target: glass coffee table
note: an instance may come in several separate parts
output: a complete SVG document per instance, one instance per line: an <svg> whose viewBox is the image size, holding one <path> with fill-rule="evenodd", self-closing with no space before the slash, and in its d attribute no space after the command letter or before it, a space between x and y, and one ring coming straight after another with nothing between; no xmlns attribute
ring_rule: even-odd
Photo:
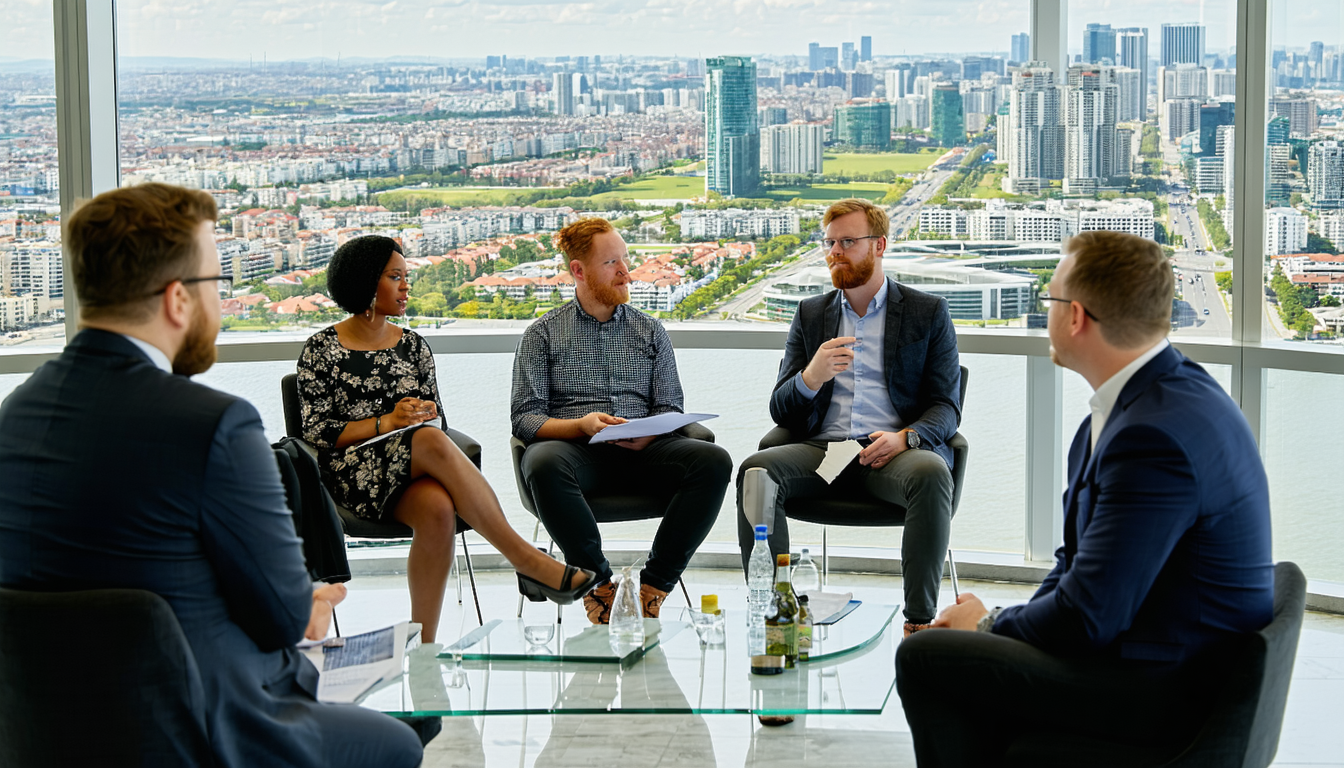
<svg viewBox="0 0 1344 768"><path fill-rule="evenodd" d="M800 714L881 714L894 688L894 657L900 623L894 621L898 607L863 604L835 625L815 627L812 659L780 675L764 676L750 674L744 611L726 612L723 642L705 646L691 626L691 613L685 609L645 622L648 638L642 647L612 652L605 626L560 624L547 642L535 643L547 634L542 626L526 631L522 620L493 621L465 637L461 648L428 645L408 652L404 674L369 693L360 704L398 717L479 715L639 713L795 715Z"/></svg>

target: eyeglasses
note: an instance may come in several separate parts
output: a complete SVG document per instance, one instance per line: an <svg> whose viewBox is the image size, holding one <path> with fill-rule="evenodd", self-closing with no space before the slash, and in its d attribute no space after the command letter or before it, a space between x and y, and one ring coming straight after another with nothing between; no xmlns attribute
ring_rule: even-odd
<svg viewBox="0 0 1344 768"><path fill-rule="evenodd" d="M1068 304L1074 303L1074 301L1066 298L1049 296L1048 294L1044 294L1038 297L1042 301L1050 301ZM1084 306L1083 308L1086 315L1095 322L1102 322L1093 313Z"/></svg>
<svg viewBox="0 0 1344 768"><path fill-rule="evenodd" d="M883 236L865 236L854 238L843 238L839 240L829 239L822 239L822 246L828 251L832 250L837 243L839 243L843 251L851 251L860 240L873 239L878 239Z"/></svg>
<svg viewBox="0 0 1344 768"><path fill-rule="evenodd" d="M232 276L219 275L215 276L208 276L178 279L170 282L162 288L149 295L154 296L165 293L171 286L174 282L181 283L185 285L202 282L217 281L217 290L220 292L228 292L232 290L233 280Z"/></svg>

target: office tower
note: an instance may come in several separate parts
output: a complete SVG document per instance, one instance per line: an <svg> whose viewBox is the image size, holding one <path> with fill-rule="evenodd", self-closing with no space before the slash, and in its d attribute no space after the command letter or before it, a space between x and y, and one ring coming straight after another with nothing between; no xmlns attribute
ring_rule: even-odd
<svg viewBox="0 0 1344 768"><path fill-rule="evenodd" d="M1140 91L1138 98L1140 108L1138 119L1146 119L1148 99L1148 85L1150 68L1148 54L1148 28L1131 27L1116 30L1116 63L1120 66L1140 71L1139 82Z"/></svg>
<svg viewBox="0 0 1344 768"><path fill-rule="evenodd" d="M762 107L758 109L758 125L763 131L764 127L785 124L788 122L786 107L771 106L769 107Z"/></svg>
<svg viewBox="0 0 1344 768"><path fill-rule="evenodd" d="M1210 85L1209 96L1214 99L1229 98L1235 98L1236 92L1236 73L1234 69L1219 69L1210 71Z"/></svg>
<svg viewBox="0 0 1344 768"><path fill-rule="evenodd" d="M893 129L908 128L919 130L925 130L930 126L929 113L929 99L912 95L891 102L892 108L892 123Z"/></svg>
<svg viewBox="0 0 1344 768"><path fill-rule="evenodd" d="M502 68L503 64L503 60L507 57L495 56L488 56L486 58L486 70L492 70Z"/></svg>
<svg viewBox="0 0 1344 768"><path fill-rule="evenodd" d="M1314 80L1324 80L1322 69L1324 61L1324 44L1320 41L1314 41L1309 44L1308 61L1312 68L1312 76Z"/></svg>
<svg viewBox="0 0 1344 768"><path fill-rule="evenodd" d="M870 73L853 71L845 73L845 90L851 99L872 97L874 88L874 76Z"/></svg>
<svg viewBox="0 0 1344 768"><path fill-rule="evenodd" d="M965 143L966 136L963 104L959 88L955 83L939 83L933 88L930 108L932 137L940 146L947 147L959 146Z"/></svg>
<svg viewBox="0 0 1344 768"><path fill-rule="evenodd" d="M1188 134L1197 131L1199 127L1200 109L1202 105L1202 99L1172 99L1165 102L1165 116L1162 121L1163 134L1168 141L1175 143Z"/></svg>
<svg viewBox="0 0 1344 768"><path fill-rule="evenodd" d="M1088 23L1083 34L1083 63L1115 63L1117 59L1116 52L1117 34L1109 24Z"/></svg>
<svg viewBox="0 0 1344 768"><path fill-rule="evenodd" d="M565 116L573 115L575 103L573 84L573 77L570 73L558 72L553 75L552 89L553 107L554 114Z"/></svg>
<svg viewBox="0 0 1344 768"><path fill-rule="evenodd" d="M1160 66L1167 67L1182 63L1202 66L1204 62L1205 48L1205 26L1195 22L1186 22L1182 23L1165 23L1160 27L1162 32Z"/></svg>
<svg viewBox="0 0 1344 768"><path fill-rule="evenodd" d="M1025 32L1011 35L1010 60L1016 63L1025 63L1031 60L1030 41L1030 34Z"/></svg>
<svg viewBox="0 0 1344 768"><path fill-rule="evenodd" d="M965 56L961 63L961 71L960 75L962 80L979 80L986 73L1001 75L1005 72L1005 63L1002 58L986 56Z"/></svg>
<svg viewBox="0 0 1344 768"><path fill-rule="evenodd" d="M1300 253L1305 252L1307 239L1307 217L1291 208L1283 207L1266 210L1266 256Z"/></svg>
<svg viewBox="0 0 1344 768"><path fill-rule="evenodd" d="M1290 119L1286 116L1278 116L1270 118L1267 128L1267 145L1289 144Z"/></svg>
<svg viewBox="0 0 1344 768"><path fill-rule="evenodd" d="M1191 64L1178 64L1170 67L1159 67L1157 75L1157 111L1159 122L1165 130L1169 123L1168 114L1172 104L1178 101L1185 102L1193 100L1201 104L1208 96L1208 70L1204 67ZM1189 122L1188 105L1180 107L1182 115L1177 124L1186 127L1185 132L1196 129L1198 124Z"/></svg>
<svg viewBox="0 0 1344 768"><path fill-rule="evenodd" d="M1009 103L1007 158L1009 168L1003 189L1012 194L1038 194L1042 188L1048 187L1050 180L1062 178L1064 167L1064 129L1061 110L1061 87L1056 83L1054 71L1042 62L1032 62L1014 74Z"/></svg>
<svg viewBox="0 0 1344 768"><path fill-rule="evenodd" d="M1115 133L1114 176L1121 177L1127 177L1133 174L1135 158L1141 135L1141 126L1131 125L1117 126Z"/></svg>
<svg viewBox="0 0 1344 768"><path fill-rule="evenodd" d="M1269 104L1271 114L1275 116L1283 116L1289 118L1289 132L1291 136L1307 137L1316 131L1319 125L1318 120L1317 103L1314 98L1271 98Z"/></svg>
<svg viewBox="0 0 1344 768"><path fill-rule="evenodd" d="M1289 144L1266 146L1266 202L1270 205L1287 205L1291 198L1292 182L1291 163L1293 149Z"/></svg>
<svg viewBox="0 0 1344 768"><path fill-rule="evenodd" d="M748 57L725 56L706 59L705 92L706 135L706 190L725 196L742 196L754 193L759 186L760 162L760 136L757 124L756 64Z"/></svg>
<svg viewBox="0 0 1344 768"><path fill-rule="evenodd" d="M821 47L819 43L813 42L809 44L808 58L809 62L808 67L809 71L817 71L823 69L824 67L821 51Z"/></svg>
<svg viewBox="0 0 1344 768"><path fill-rule="evenodd" d="M1143 121L1146 116L1142 94L1143 90L1141 82L1142 74L1139 70L1127 67L1116 67L1111 70L1111 78L1119 90L1118 96L1117 123L1136 121Z"/></svg>
<svg viewBox="0 0 1344 768"><path fill-rule="evenodd" d="M857 66L858 57L853 42L843 42L841 50L841 59L840 64L841 68L848 71L853 69Z"/></svg>
<svg viewBox="0 0 1344 768"><path fill-rule="evenodd" d="M1311 197L1311 202L1314 207L1322 210L1344 208L1344 145L1334 141L1313 142L1308 151L1308 165L1307 182ZM1269 147L1274 150L1286 144Z"/></svg>
<svg viewBox="0 0 1344 768"><path fill-rule="evenodd" d="M872 40L871 36L862 36L860 42L860 61L867 62L872 61Z"/></svg>
<svg viewBox="0 0 1344 768"><path fill-rule="evenodd" d="M832 140L841 144L864 149L886 150L890 148L891 128L891 108L889 103L884 100L875 99L853 100L845 105L836 107Z"/></svg>
<svg viewBox="0 0 1344 768"><path fill-rule="evenodd" d="M911 64L905 63L897 65L883 74L886 88L886 96L889 101L894 101L914 94L915 67Z"/></svg>
<svg viewBox="0 0 1344 768"><path fill-rule="evenodd" d="M821 124L794 123L785 125L774 125L761 129L761 167L764 172L780 174L821 174L823 170L823 145L825 138L825 126Z"/></svg>
<svg viewBox="0 0 1344 768"><path fill-rule="evenodd" d="M1233 125L1235 116L1235 102L1228 100L1205 103L1200 106L1198 126L1200 154L1207 156L1217 155L1217 134L1219 127Z"/></svg>
<svg viewBox="0 0 1344 768"><path fill-rule="evenodd" d="M1110 68L1085 64L1070 67L1067 74L1067 87L1065 93L1065 159L1064 192L1069 193L1090 193L1105 185L1115 174L1116 111L1118 99L1118 87L1110 82Z"/></svg>

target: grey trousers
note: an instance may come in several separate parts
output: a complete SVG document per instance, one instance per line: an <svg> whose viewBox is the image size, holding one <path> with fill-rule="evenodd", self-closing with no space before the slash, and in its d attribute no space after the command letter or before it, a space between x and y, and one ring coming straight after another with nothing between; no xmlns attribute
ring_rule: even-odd
<svg viewBox="0 0 1344 768"><path fill-rule="evenodd" d="M938 593L950 534L953 488L949 467L939 455L929 450L907 450L879 470L859 465L857 458L828 486L815 472L825 455L825 443L813 441L774 447L755 453L743 462L737 475L738 538L745 572L755 536L743 508L742 479L747 468L764 468L779 487L769 543L772 555L790 552L785 504L788 499L815 497L854 500L877 498L906 508L901 554L905 601L904 616L911 623L928 623L936 617ZM870 512L825 522L837 525L895 525L889 513L874 505Z"/></svg>

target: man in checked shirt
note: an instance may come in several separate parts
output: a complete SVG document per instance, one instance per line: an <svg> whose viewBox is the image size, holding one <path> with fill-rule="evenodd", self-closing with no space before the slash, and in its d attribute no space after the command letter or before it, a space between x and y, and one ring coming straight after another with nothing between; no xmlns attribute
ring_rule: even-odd
<svg viewBox="0 0 1344 768"><path fill-rule="evenodd" d="M520 468L531 491L542 523L573 565L595 571L601 583L584 600L589 618L594 624L607 624L615 592L594 514L583 494L599 488L644 493L664 489L671 499L652 544L641 578L641 603L645 617L658 618L660 606L716 520L732 470L732 460L722 447L676 433L590 445L587 440L610 425L667 412L683 412L683 396L670 337L658 321L629 305L629 268L625 241L604 218L583 218L561 229L554 238L576 283L576 298L545 315L525 330L515 357L512 391L512 432L528 444Z"/></svg>

